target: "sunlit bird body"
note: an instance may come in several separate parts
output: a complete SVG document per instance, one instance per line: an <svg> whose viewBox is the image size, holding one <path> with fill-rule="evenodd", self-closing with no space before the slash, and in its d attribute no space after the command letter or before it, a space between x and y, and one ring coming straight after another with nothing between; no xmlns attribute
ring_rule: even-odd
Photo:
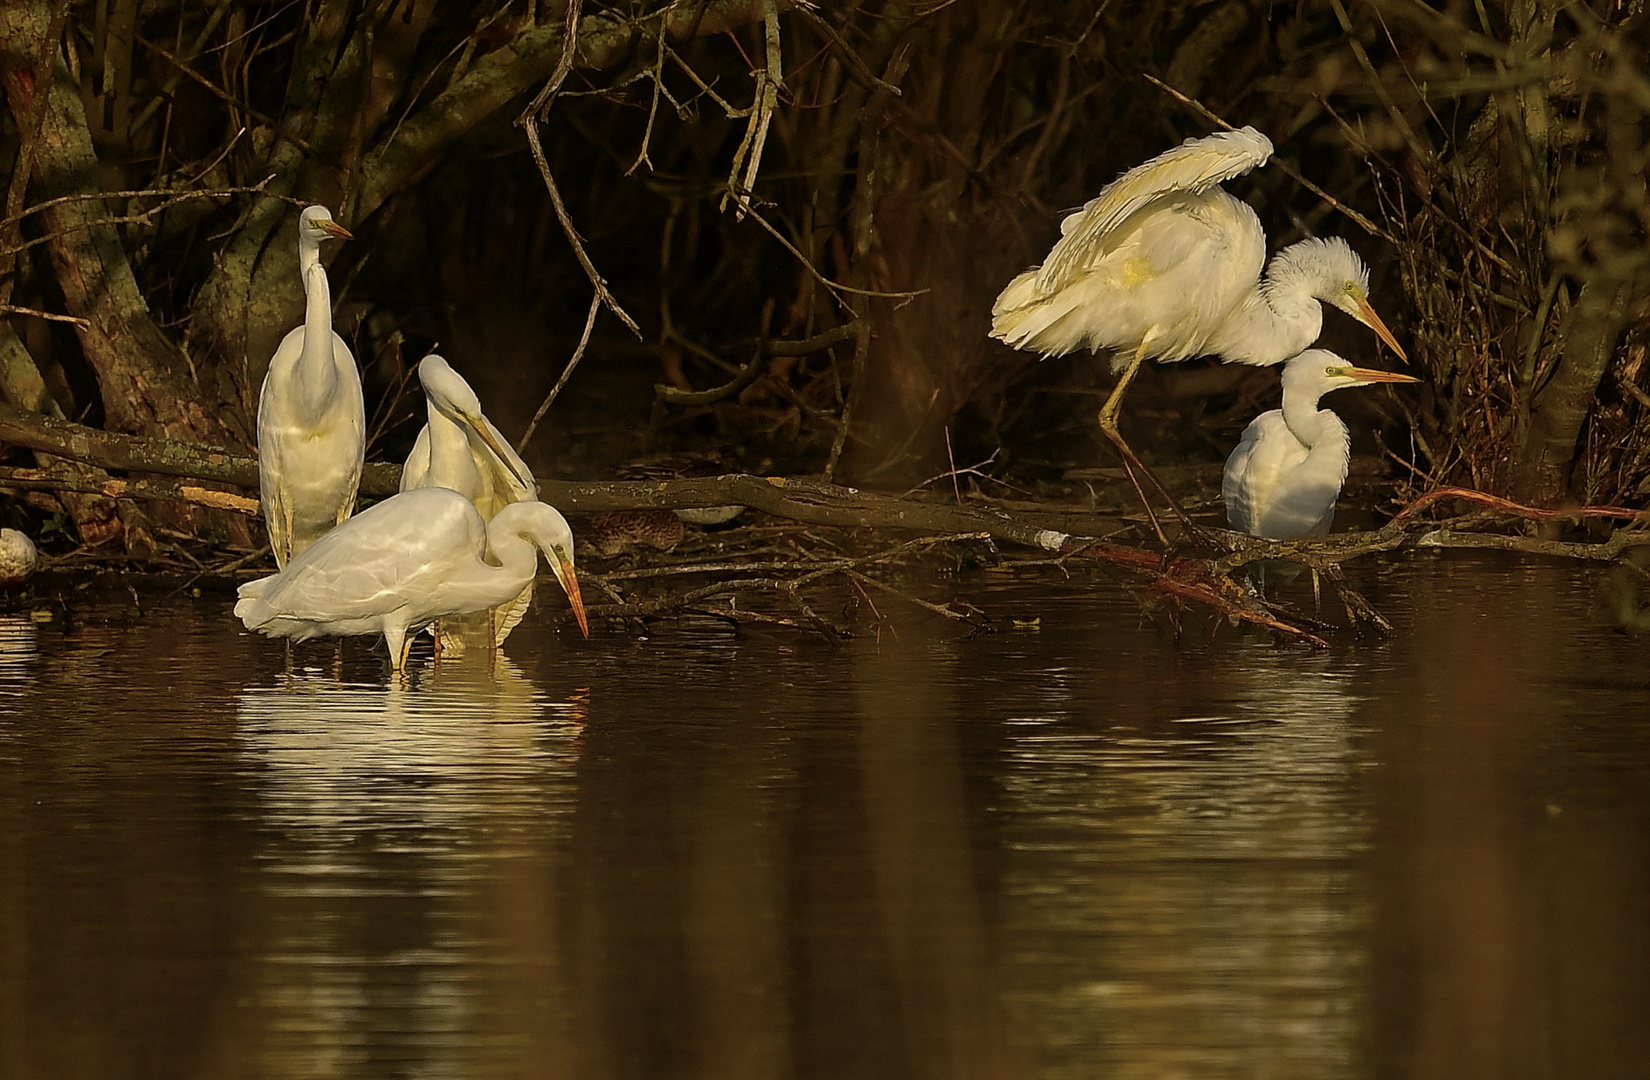
<svg viewBox="0 0 1650 1080"><path fill-rule="evenodd" d="M307 300L304 324L287 333L275 352L261 387L257 424L261 504L274 558L280 567L352 514L364 458L365 438L364 402L359 374L347 343L332 329L330 285L318 251L322 239L351 237L347 230L333 222L325 207L309 206L299 216L299 266Z"/></svg>
<svg viewBox="0 0 1650 1080"><path fill-rule="evenodd" d="M1351 366L1333 352L1313 348L1289 360L1282 372L1282 404L1252 421L1225 465L1222 492L1231 528L1267 539L1283 541L1327 533L1348 472L1350 439L1347 427L1333 411L1318 408L1321 396L1336 389L1383 383L1412 383L1420 381L1408 375Z"/></svg>
<svg viewBox="0 0 1650 1080"><path fill-rule="evenodd" d="M427 419L403 468L400 488L402 492L429 487L442 487L458 491L473 503L484 521L490 521L505 505L538 499L538 488L529 468L485 415L473 389L442 357L432 354L421 360L417 372L427 400ZM460 651L475 645L498 646L527 612L534 591L531 578L520 594L494 610L441 620L442 645Z"/></svg>
<svg viewBox="0 0 1650 1080"><path fill-rule="evenodd" d="M1116 416L1125 390L1143 360L1178 361L1205 354L1252 366L1278 364L1311 345L1320 334L1324 301L1366 324L1402 358L1402 349L1368 303L1368 269L1340 238L1302 240L1278 252L1262 277L1267 242L1255 211L1217 186L1266 162L1273 152L1269 139L1251 127L1192 139L1123 174L1083 208L1062 220L1062 235L1043 264L1018 276L1004 289L993 306L992 336L1020 349L1056 356L1082 348L1114 350L1113 365L1123 373L1098 416L1101 428L1130 463L1140 463L1117 431Z"/></svg>
<svg viewBox="0 0 1650 1080"><path fill-rule="evenodd" d="M542 550L567 596L582 633L588 629L574 566L572 533L564 518L546 503L527 501L506 506L487 524L470 500L452 489L431 487L401 493L354 516L311 545L279 573L241 585L235 613L248 628L268 635L303 640L317 636L383 634L395 669L404 667L407 636L438 619L495 608L519 595L537 572L537 553Z"/></svg>

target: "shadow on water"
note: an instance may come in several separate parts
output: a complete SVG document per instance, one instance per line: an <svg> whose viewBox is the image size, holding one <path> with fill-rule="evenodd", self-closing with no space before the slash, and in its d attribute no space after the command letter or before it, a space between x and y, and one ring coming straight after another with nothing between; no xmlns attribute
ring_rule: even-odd
<svg viewBox="0 0 1650 1080"><path fill-rule="evenodd" d="M1319 654L1228 631L1176 643L1112 586L970 587L969 598L996 617L1040 616L1040 629L973 636L914 617L838 646L687 623L581 641L530 617L492 668L473 657L392 680L367 642L283 647L242 633L222 600L80 600L50 623L0 617L0 1077L175 1076L889 1077L1640 1076L1650 1072L1650 875L1646 642L1602 628L1586 570L1497 560L1409 558L1373 566L1359 585L1399 626L1389 639Z"/></svg>

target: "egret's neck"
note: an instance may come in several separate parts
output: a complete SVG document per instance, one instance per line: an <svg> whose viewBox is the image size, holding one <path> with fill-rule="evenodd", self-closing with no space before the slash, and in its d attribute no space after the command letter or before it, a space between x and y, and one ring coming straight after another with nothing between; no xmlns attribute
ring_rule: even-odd
<svg viewBox="0 0 1650 1080"><path fill-rule="evenodd" d="M300 246L300 262L306 294L306 308L302 350L299 357L296 383L309 411L319 410L334 396L337 377L334 362L332 315L329 284L325 269L320 263L317 250L311 245Z"/></svg>
<svg viewBox="0 0 1650 1080"><path fill-rule="evenodd" d="M1323 439L1326 423L1339 423L1332 415L1319 408L1321 395L1285 392L1281 410L1286 427L1309 451Z"/></svg>
<svg viewBox="0 0 1650 1080"><path fill-rule="evenodd" d="M491 599L488 606L498 606L519 594L536 575L539 549L515 515L502 512L488 523L487 532L488 555L496 565L486 569L488 589L496 591L496 599Z"/></svg>
<svg viewBox="0 0 1650 1080"><path fill-rule="evenodd" d="M430 401L427 408L430 458L430 468L425 482L427 486L451 488L474 502L482 490L481 477L465 431L462 426L450 419Z"/></svg>
<svg viewBox="0 0 1650 1080"><path fill-rule="evenodd" d="M1211 350L1227 361L1265 366L1285 361L1310 346L1319 337L1322 321L1322 310L1310 287L1291 275L1277 280L1269 269L1268 276L1223 320Z"/></svg>

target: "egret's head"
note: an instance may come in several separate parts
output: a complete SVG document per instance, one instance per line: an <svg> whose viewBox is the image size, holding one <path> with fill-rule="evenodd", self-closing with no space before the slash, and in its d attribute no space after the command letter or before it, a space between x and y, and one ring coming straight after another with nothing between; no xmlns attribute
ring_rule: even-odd
<svg viewBox="0 0 1650 1080"><path fill-rule="evenodd" d="M588 638L588 625L574 564L573 536L569 525L558 511L544 503L533 502L512 504L506 511L525 506L533 507L533 539L545 554L554 575L566 594L582 634Z"/></svg>
<svg viewBox="0 0 1650 1080"><path fill-rule="evenodd" d="M1411 376L1387 371L1353 366L1336 354L1327 350L1310 349L1292 358L1285 366L1282 379L1285 397L1304 397L1314 402L1324 394L1337 389L1383 383L1416 383L1421 380Z"/></svg>
<svg viewBox="0 0 1650 1080"><path fill-rule="evenodd" d="M494 456L502 469L515 477L525 489L536 490L536 485L531 475L523 476L516 464L519 458L500 444L494 430L486 420L478 397L466 381L440 355L430 354L421 361L418 368L418 376L430 405L449 419L468 429Z"/></svg>
<svg viewBox="0 0 1650 1080"><path fill-rule="evenodd" d="M353 239L352 234L334 221L330 212L325 206L313 205L304 209L300 215L300 239L316 244L328 238Z"/></svg>
<svg viewBox="0 0 1650 1080"><path fill-rule="evenodd" d="M1309 283L1311 294L1367 325L1404 361L1408 357L1391 332L1374 310L1368 300L1369 278L1367 266L1345 241L1338 237L1307 239L1291 245L1278 255L1279 269L1268 275L1275 279L1280 274L1297 277Z"/></svg>

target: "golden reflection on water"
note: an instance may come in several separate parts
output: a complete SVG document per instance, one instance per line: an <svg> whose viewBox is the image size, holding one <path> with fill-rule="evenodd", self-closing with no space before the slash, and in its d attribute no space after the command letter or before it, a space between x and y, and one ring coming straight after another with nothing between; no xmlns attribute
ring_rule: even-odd
<svg viewBox="0 0 1650 1080"><path fill-rule="evenodd" d="M498 1015L526 992L540 1011L538 1026L553 1024L561 981L533 976L555 966L544 928L527 938L540 946L504 978L493 943L521 928L511 912L550 905L550 870L571 802L586 709L582 698L551 702L505 658L490 669L479 658L375 686L346 686L319 674L281 675L272 686L247 689L237 703L236 738L253 776L266 836L259 884L269 904L254 947L256 1008L264 1014L256 1056L269 1076L311 1077L388 1062L424 1077L460 1077L525 1048L498 1042L499 1031L533 1031L534 1019Z"/></svg>
<svg viewBox="0 0 1650 1080"><path fill-rule="evenodd" d="M29 616L0 616L0 697L17 696L27 688L33 677L35 667L39 659L37 626Z"/></svg>
<svg viewBox="0 0 1650 1080"><path fill-rule="evenodd" d="M526 624L510 641L514 660L424 666L402 682L365 642L284 649L241 631L221 603L135 605L119 591L41 627L0 619L0 1077L337 1076L951 1080L1086 1077L1649 1076L1650 948L1645 643L1591 627L1578 572L1401 564L1374 599L1399 625L1391 637L1322 654L1230 632L1189 644L1151 629L1122 592L1050 590L986 604L1042 617L1041 632L964 636L949 625L907 622L833 647L793 635L662 625L656 635L569 641Z"/></svg>
<svg viewBox="0 0 1650 1080"><path fill-rule="evenodd" d="M1217 712L1171 713L1149 727L1048 715L1012 718L1005 781L1011 846L1005 890L1007 937L1021 943L1011 962L1011 1009L1037 1049L1042 1075L1160 1078L1250 1075L1258 1059L1277 1077L1346 1076L1358 1050L1364 954L1359 944L1366 907L1359 899L1357 854L1367 843L1368 823L1359 800L1350 720L1358 702L1347 679L1319 662L1253 649L1240 664L1209 678L1226 680L1227 708Z"/></svg>

